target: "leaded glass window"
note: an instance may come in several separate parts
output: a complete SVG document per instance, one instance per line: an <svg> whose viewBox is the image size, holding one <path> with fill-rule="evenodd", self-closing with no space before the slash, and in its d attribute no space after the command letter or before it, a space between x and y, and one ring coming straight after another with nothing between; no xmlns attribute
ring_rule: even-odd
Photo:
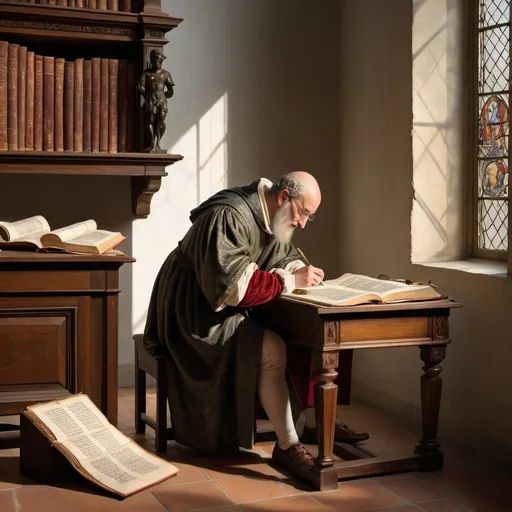
<svg viewBox="0 0 512 512"><path fill-rule="evenodd" d="M497 251L508 251L508 191L509 111L510 49L510 0L479 0L478 33L478 164L477 216L478 234L478 249Z"/></svg>

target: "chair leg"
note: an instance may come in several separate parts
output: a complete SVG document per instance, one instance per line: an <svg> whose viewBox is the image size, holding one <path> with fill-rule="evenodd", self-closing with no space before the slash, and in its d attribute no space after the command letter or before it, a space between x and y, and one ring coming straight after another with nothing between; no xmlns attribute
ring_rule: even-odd
<svg viewBox="0 0 512 512"><path fill-rule="evenodd" d="M158 453L166 453L168 440L167 435L167 385L164 365L164 361L160 360L158 362L158 367L156 387L156 431L155 448Z"/></svg>
<svg viewBox="0 0 512 512"><path fill-rule="evenodd" d="M136 433L145 433L146 425L142 418L142 414L146 412L146 373L139 368L138 356L136 347L135 352L135 425Z"/></svg>

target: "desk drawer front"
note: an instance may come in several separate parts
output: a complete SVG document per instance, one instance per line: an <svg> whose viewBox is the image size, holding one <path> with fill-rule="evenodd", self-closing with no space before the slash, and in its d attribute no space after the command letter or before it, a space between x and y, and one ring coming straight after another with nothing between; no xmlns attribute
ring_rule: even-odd
<svg viewBox="0 0 512 512"><path fill-rule="evenodd" d="M105 272L92 272L87 271L65 270L51 270L47 271L28 270L24 271L10 271L0 272L0 293L6 291L10 293L37 292L73 292L90 291L92 287L102 291L106 289Z"/></svg>
<svg viewBox="0 0 512 512"><path fill-rule="evenodd" d="M340 322L340 344L356 342L374 341L381 340L396 340L398 344L401 340L414 339L430 339L429 321L428 317L407 317L405 318L350 319Z"/></svg>
<svg viewBox="0 0 512 512"><path fill-rule="evenodd" d="M0 317L0 385L8 385L57 383L65 387L67 383L68 344L67 336L69 317L65 315L59 316L24 316Z"/></svg>

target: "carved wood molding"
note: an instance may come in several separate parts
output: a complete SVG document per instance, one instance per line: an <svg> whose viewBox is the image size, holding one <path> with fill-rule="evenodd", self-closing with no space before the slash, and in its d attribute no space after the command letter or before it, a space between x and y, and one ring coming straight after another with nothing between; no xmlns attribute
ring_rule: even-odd
<svg viewBox="0 0 512 512"><path fill-rule="evenodd" d="M339 346L340 342L339 331L339 323L336 321L329 322L325 322L324 327L324 338L326 346Z"/></svg>
<svg viewBox="0 0 512 512"><path fill-rule="evenodd" d="M135 216L141 217L145 217L149 215L151 202L153 195L160 189L161 183L161 176L134 176L132 179L132 211Z"/></svg>
<svg viewBox="0 0 512 512"><path fill-rule="evenodd" d="M111 35L131 37L135 35L135 31L131 28L115 27L78 24L40 21L11 19L9 20L0 20L0 27L9 27L23 29L61 31L78 32L103 35Z"/></svg>
<svg viewBox="0 0 512 512"><path fill-rule="evenodd" d="M449 339L449 335L448 318L447 316L432 317L432 340L445 340Z"/></svg>

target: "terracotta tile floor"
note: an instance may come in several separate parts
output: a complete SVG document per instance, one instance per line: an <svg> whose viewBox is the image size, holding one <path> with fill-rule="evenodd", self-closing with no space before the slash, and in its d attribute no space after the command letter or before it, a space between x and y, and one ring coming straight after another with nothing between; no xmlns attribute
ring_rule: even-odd
<svg viewBox="0 0 512 512"><path fill-rule="evenodd" d="M181 469L177 476L125 500L108 497L87 482L77 477L57 486L41 485L20 475L18 464L19 449L8 448L0 435L0 512L61 512L102 511L181 512L185 511L238 512L286 511L293 512L354 512L371 511L394 512L512 512L512 472L498 468L468 453L445 445L445 470L432 473L412 473L340 482L337 490L326 492L313 492L307 484L268 464L273 446L273 442L257 444L255 451L242 453L239 457L228 460L201 457L174 442L169 444L167 458ZM366 448L381 454L409 453L417 440L417 434L403 428L391 418L361 406L354 405L349 408L340 406L339 413L349 423L370 431L371 439L365 443ZM144 435L135 435L133 425L134 405L133 390L121 388L118 427L150 451L154 446L154 437L151 429ZM154 411L154 394L148 396L148 413ZM0 418L0 422L17 420Z"/></svg>

